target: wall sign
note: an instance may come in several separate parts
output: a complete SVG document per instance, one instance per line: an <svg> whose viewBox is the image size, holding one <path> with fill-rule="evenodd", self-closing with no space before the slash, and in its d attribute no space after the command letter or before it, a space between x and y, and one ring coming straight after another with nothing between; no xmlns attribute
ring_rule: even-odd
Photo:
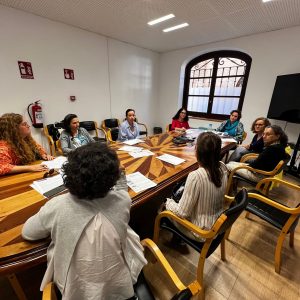
<svg viewBox="0 0 300 300"><path fill-rule="evenodd" d="M64 77L65 79L74 80L74 70L70 69L64 69Z"/></svg>
<svg viewBox="0 0 300 300"><path fill-rule="evenodd" d="M30 62L20 61L18 61L18 64L20 72L21 78L26 79L34 79L32 67Z"/></svg>

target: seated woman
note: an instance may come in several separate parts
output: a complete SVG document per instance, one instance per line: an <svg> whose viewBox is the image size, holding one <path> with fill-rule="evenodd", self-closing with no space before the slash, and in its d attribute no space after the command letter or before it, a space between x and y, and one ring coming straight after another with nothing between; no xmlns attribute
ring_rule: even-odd
<svg viewBox="0 0 300 300"><path fill-rule="evenodd" d="M285 150L288 141L288 137L282 129L282 128L276 125L270 125L265 128L263 135L264 147L263 151L259 154L257 158L253 160L248 164L237 162L232 161L227 164L227 168L231 171L235 168L240 166L247 165L253 168L265 171L272 171L281 160L285 160L287 157ZM257 182L265 177L262 174L256 173L246 169L240 169L236 173L243 177L251 180Z"/></svg>
<svg viewBox="0 0 300 300"><path fill-rule="evenodd" d="M264 146L263 137L264 129L268 126L270 125L270 121L266 118L262 117L258 117L252 124L251 129L254 134L255 132L255 134L250 144L238 146L232 154L229 160L230 161L234 161L239 162L243 155L250 153L261 153L263 150Z"/></svg>
<svg viewBox="0 0 300 300"><path fill-rule="evenodd" d="M61 134L60 137L61 147L64 155L66 155L72 151L73 150L83 145L85 145L91 142L94 142L93 138L91 137L85 128L81 128L79 124L79 120L76 114L69 114L67 115L66 115L63 121L64 129Z"/></svg>
<svg viewBox="0 0 300 300"><path fill-rule="evenodd" d="M136 118L134 109L127 109L126 112L126 120L121 124L119 129L118 140L121 141L129 140L137 138L139 135L139 129L138 125L135 121Z"/></svg>
<svg viewBox="0 0 300 300"><path fill-rule="evenodd" d="M182 108L181 107L172 119L171 130L174 130L183 132L187 131L185 130L190 128L188 121L190 119L188 118L186 109Z"/></svg>
<svg viewBox="0 0 300 300"><path fill-rule="evenodd" d="M142 247L135 249L137 252L129 252L127 240L129 234L134 234L140 246L138 237L128 226L130 215L131 199L127 191L127 185L124 172L120 170L117 154L105 144L95 143L90 143L74 150L68 154L68 162L63 167L65 186L69 189L69 193L58 196L47 202L38 213L26 221L22 231L22 236L26 239L31 241L45 238L51 236L51 243L48 248L47 256L48 264L41 287L42 290L48 282L54 281L62 295L62 299L83 299L87 300L98 299L128 299L134 295L133 286L135 278L132 277L133 267L138 275L145 263Z"/></svg>
<svg viewBox="0 0 300 300"><path fill-rule="evenodd" d="M32 138L29 124L24 119L21 114L10 113L1 115L0 120L0 175L25 172L32 172L45 171L49 168L42 164L30 164L38 160L51 160L55 158L47 154L46 151Z"/></svg>
<svg viewBox="0 0 300 300"><path fill-rule="evenodd" d="M177 204L173 199L167 199L166 205L166 209L171 211L180 217L188 219L189 221L203 229L210 229L224 209L224 196L227 183L227 170L225 164L220 161L221 149L221 138L217 135L211 132L204 132L198 136L196 146L196 156L199 164L199 168L188 175L182 196ZM177 227L188 236L196 240L201 240L200 238L184 228L179 224L175 223L176 227Z"/></svg>
<svg viewBox="0 0 300 300"><path fill-rule="evenodd" d="M242 139L244 131L244 127L240 120L242 116L241 117L241 112L238 110L232 110L230 113L230 118L221 123L219 127L215 130L217 131L226 133L230 136L234 138L237 142L242 142Z"/></svg>

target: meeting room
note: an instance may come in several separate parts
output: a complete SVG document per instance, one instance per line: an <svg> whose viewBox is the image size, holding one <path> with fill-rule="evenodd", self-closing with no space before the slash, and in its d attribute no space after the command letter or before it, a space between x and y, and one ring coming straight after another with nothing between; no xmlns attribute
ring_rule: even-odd
<svg viewBox="0 0 300 300"><path fill-rule="evenodd" d="M68 300L229 299L300 299L300 230L298 224L300 216L300 39L300 4L292 0L214 1L133 0L65 1L30 0L26 1L0 0L0 80L0 300Z"/></svg>

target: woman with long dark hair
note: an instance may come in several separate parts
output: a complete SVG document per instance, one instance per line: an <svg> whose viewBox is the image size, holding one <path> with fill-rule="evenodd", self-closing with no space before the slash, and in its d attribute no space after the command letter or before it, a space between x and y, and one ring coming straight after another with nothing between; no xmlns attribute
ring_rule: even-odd
<svg viewBox="0 0 300 300"><path fill-rule="evenodd" d="M93 138L92 138L85 128L80 127L80 123L77 115L75 114L70 114L66 115L63 121L64 130L62 132L60 136L61 147L64 155L66 155L72 151L73 150L79 147L87 144L91 142L94 142Z"/></svg>
<svg viewBox="0 0 300 300"><path fill-rule="evenodd" d="M187 114L187 110L184 108L180 108L172 119L171 130L173 130L185 132L187 128L188 130L190 127L188 122L189 118Z"/></svg>
<svg viewBox="0 0 300 300"><path fill-rule="evenodd" d="M171 211L180 217L185 218L192 222L194 224L204 229L210 229L224 209L224 196L227 183L227 170L225 164L220 161L221 151L221 138L217 135L211 132L204 132L198 136L196 147L196 156L199 164L199 168L188 175L182 196L178 203L171 199L167 199L166 205L166 209ZM200 238L176 223L175 225L186 234L190 237L196 239Z"/></svg>
<svg viewBox="0 0 300 300"><path fill-rule="evenodd" d="M14 113L5 113L0 118L0 175L25 172L32 172L45 171L49 168L42 164L31 164L38 160L52 160L54 157L47 155L46 151L33 139L31 135L30 126L22 115Z"/></svg>

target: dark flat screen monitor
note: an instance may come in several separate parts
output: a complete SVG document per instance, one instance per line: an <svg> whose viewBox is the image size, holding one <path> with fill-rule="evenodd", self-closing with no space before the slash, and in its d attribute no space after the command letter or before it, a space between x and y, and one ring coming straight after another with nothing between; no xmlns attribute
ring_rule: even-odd
<svg viewBox="0 0 300 300"><path fill-rule="evenodd" d="M295 123L300 123L300 72L295 74L283 75L277 77L272 96L267 117L271 119L283 120L288 122Z"/></svg>

